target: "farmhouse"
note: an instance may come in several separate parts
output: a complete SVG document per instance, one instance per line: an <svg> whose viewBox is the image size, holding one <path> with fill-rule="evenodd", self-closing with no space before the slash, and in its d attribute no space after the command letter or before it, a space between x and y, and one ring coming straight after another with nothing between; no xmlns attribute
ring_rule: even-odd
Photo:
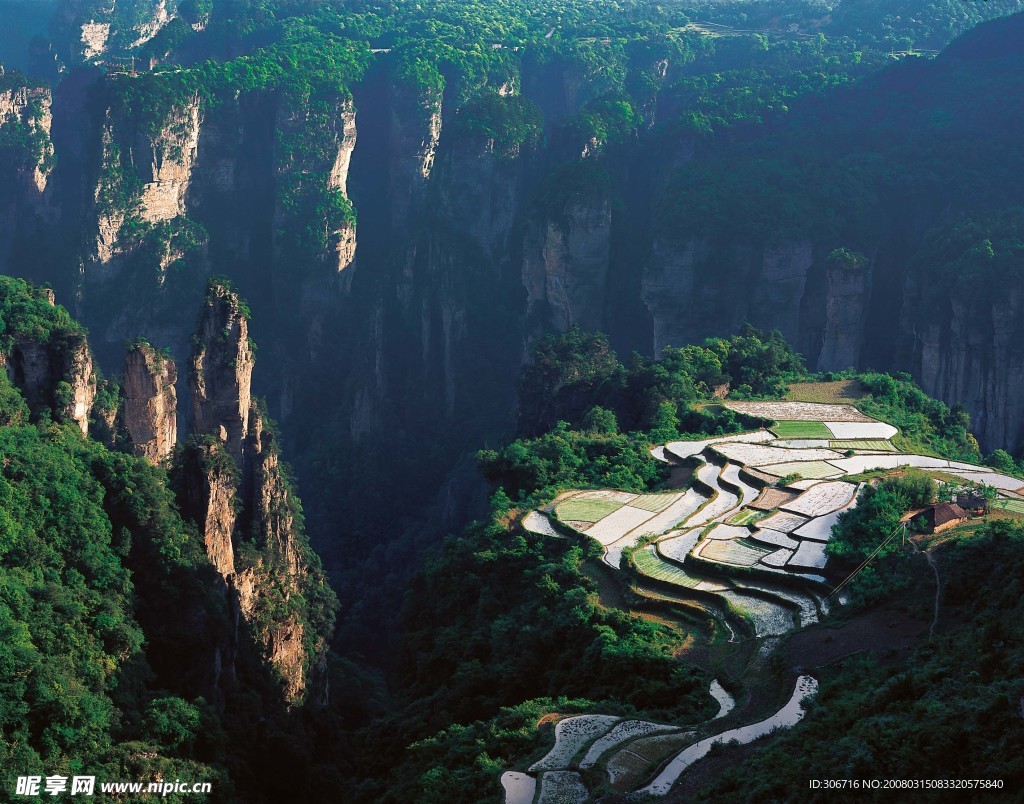
<svg viewBox="0 0 1024 804"><path fill-rule="evenodd" d="M923 510L920 515L925 521L928 532L937 533L956 526L968 518L968 513L956 503L939 503Z"/></svg>
<svg viewBox="0 0 1024 804"><path fill-rule="evenodd" d="M956 504L966 511L976 514L983 514L988 513L989 504L983 493L973 490L960 491L956 495Z"/></svg>

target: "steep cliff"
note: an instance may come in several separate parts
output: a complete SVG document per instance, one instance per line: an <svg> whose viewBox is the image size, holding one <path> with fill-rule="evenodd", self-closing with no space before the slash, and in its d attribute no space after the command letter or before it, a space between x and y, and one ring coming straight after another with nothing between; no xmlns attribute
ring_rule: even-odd
<svg viewBox="0 0 1024 804"><path fill-rule="evenodd" d="M527 290L528 315L539 315L544 327L563 332L575 323L588 331L598 331L604 328L605 305L609 302L607 284L610 256L612 212L610 199L597 193L594 198L575 200L567 204L556 220L548 219L536 224L529 232L524 250L523 283Z"/></svg>
<svg viewBox="0 0 1024 804"><path fill-rule="evenodd" d="M10 381L20 390L34 416L51 415L58 419L73 421L84 435L88 433L90 413L97 393L97 385L92 356L84 331L73 321L64 309L55 306L52 290L40 288L30 288L24 282L4 277L2 289L8 293L18 292L32 297L30 308L19 310L26 316L31 315L28 326L3 321L0 342L0 362L5 368Z"/></svg>
<svg viewBox="0 0 1024 804"><path fill-rule="evenodd" d="M237 469L218 441L212 438L188 444L180 459L180 472L182 479L180 498L183 513L198 525L203 538L206 555L226 584L230 583L235 573L234 531L236 522L235 497L238 481Z"/></svg>
<svg viewBox="0 0 1024 804"><path fill-rule="evenodd" d="M55 11L51 27L60 60L66 66L75 67L84 62L92 62L108 56L120 56L152 39L177 13L178 0L121 0L107 3L94 0L60 0Z"/></svg>
<svg viewBox="0 0 1024 804"><path fill-rule="evenodd" d="M252 345L248 333L248 315L237 296L226 285L214 284L207 296L194 342L190 378L192 398L192 431L197 434L212 435L218 438L238 465L243 466L245 440L248 433L251 398L251 379L254 360Z"/></svg>
<svg viewBox="0 0 1024 804"><path fill-rule="evenodd" d="M387 93L388 170L391 230L395 232L407 232L416 194L422 191L432 173L442 129L442 87L415 87L402 82L390 83Z"/></svg>
<svg viewBox="0 0 1024 804"><path fill-rule="evenodd" d="M6 148L16 141L22 152L21 158L14 166L29 186L33 187L39 197L45 192L54 162L53 146L51 140L52 118L52 93L49 88L36 86L23 85L0 90L0 130L5 130Z"/></svg>
<svg viewBox="0 0 1024 804"><path fill-rule="evenodd" d="M275 436L261 407L249 397L253 364L246 309L229 286L215 282L210 287L196 337L192 368L193 432L181 467L183 506L203 534L207 553L223 579L236 611L238 635L250 631L264 657L282 678L284 699L293 705L306 699L326 701L326 679L322 671L333 620L333 599L319 565L302 532L300 509L279 458Z"/></svg>
<svg viewBox="0 0 1024 804"><path fill-rule="evenodd" d="M98 179L94 193L94 209L97 231L93 256L92 278L105 279L118 275L120 267L114 260L144 246L146 236L157 224L168 224L173 232L185 226L186 198L191 186L192 171L196 161L202 120L201 106L197 95L174 105L166 115L156 123L144 124L130 118L123 107L108 111L101 138L102 151ZM158 256L157 267L161 274L182 252L171 247L168 236L164 252Z"/></svg>
<svg viewBox="0 0 1024 804"><path fill-rule="evenodd" d="M174 361L167 354L159 353L146 342L140 341L132 345L126 354L123 378L124 397L123 408L123 419L135 455L156 463L170 455L177 441L177 397L175 387L177 372Z"/></svg>

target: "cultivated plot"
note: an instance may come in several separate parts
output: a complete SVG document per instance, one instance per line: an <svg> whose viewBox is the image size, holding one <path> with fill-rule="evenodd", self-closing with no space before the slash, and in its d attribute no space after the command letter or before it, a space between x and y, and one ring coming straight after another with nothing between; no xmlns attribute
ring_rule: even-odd
<svg viewBox="0 0 1024 804"><path fill-rule="evenodd" d="M780 511L758 522L759 527L787 533L797 529L809 521L807 517L799 514Z"/></svg>
<svg viewBox="0 0 1024 804"><path fill-rule="evenodd" d="M750 507L766 511L778 508L795 499L800 495L796 492L786 489L774 487L765 487L755 502L750 503Z"/></svg>
<svg viewBox="0 0 1024 804"><path fill-rule="evenodd" d="M761 562L771 568L781 568L788 564L794 554L794 549L781 548L763 557Z"/></svg>
<svg viewBox="0 0 1024 804"><path fill-rule="evenodd" d="M667 531L684 523L702 505L708 501L708 497L695 489L689 489L667 508L644 523L638 534L659 534Z"/></svg>
<svg viewBox="0 0 1024 804"><path fill-rule="evenodd" d="M523 527L528 531L542 535L559 538L566 538L554 528L547 516L539 511L534 510L528 513L522 520Z"/></svg>
<svg viewBox="0 0 1024 804"><path fill-rule="evenodd" d="M840 510L829 514L811 519L807 524L794 531L794 535L804 539L826 542L832 539L832 529L838 522L840 515L844 512Z"/></svg>
<svg viewBox="0 0 1024 804"><path fill-rule="evenodd" d="M746 527L722 524L717 524L706 534L706 539L732 540L749 536L750 532Z"/></svg>
<svg viewBox="0 0 1024 804"><path fill-rule="evenodd" d="M737 507L738 499L736 495L720 486L718 480L719 467L710 463L706 463L697 470L697 477L706 485L716 491L716 496L703 508L690 519L686 523L692 525L706 524Z"/></svg>
<svg viewBox="0 0 1024 804"><path fill-rule="evenodd" d="M877 439L886 440L898 434L898 428L883 422L873 421L850 421L836 420L834 421L825 421L824 425L836 439Z"/></svg>
<svg viewBox="0 0 1024 804"><path fill-rule="evenodd" d="M734 515L728 520L728 524L735 525L747 525L754 521L758 516L762 515L763 512L748 508L744 508Z"/></svg>
<svg viewBox="0 0 1024 804"><path fill-rule="evenodd" d="M745 593L739 590L732 589L720 593L729 603L733 610L738 612L754 626L755 633L758 637L780 635L795 627L794 614L789 608L754 595Z"/></svg>
<svg viewBox="0 0 1024 804"><path fill-rule="evenodd" d="M733 462L749 466L761 467L767 465L795 461L826 461L842 457L841 453L826 449L789 449L767 445L722 443L714 445L711 449Z"/></svg>
<svg viewBox="0 0 1024 804"><path fill-rule="evenodd" d="M760 591L785 601L791 604L799 609L799 625L804 626L818 622L818 610L814 600L810 595L773 585L771 586L757 581L743 580L744 588Z"/></svg>
<svg viewBox="0 0 1024 804"><path fill-rule="evenodd" d="M840 481L818 483L784 506L785 510L791 513L796 513L811 517L822 516L845 507L853 500L857 487L853 484Z"/></svg>
<svg viewBox="0 0 1024 804"><path fill-rule="evenodd" d="M509 771L502 774L501 783L505 792L505 804L532 804L536 792L537 782L535 778L524 773Z"/></svg>
<svg viewBox="0 0 1024 804"><path fill-rule="evenodd" d="M549 771L542 775L540 794L537 800L537 804L584 804L589 798L589 793L579 773L572 771Z"/></svg>
<svg viewBox="0 0 1024 804"><path fill-rule="evenodd" d="M1024 514L1024 500L1001 498L991 502L991 507L994 508L1020 514Z"/></svg>
<svg viewBox="0 0 1024 804"><path fill-rule="evenodd" d="M666 509L680 498L682 495L678 493L666 493L662 494L654 494L640 495L629 502L630 507L639 508L654 513L658 513Z"/></svg>
<svg viewBox="0 0 1024 804"><path fill-rule="evenodd" d="M629 505L625 505L597 522L585 531L587 535L599 541L603 546L607 546L623 537L652 518L651 512Z"/></svg>
<svg viewBox="0 0 1024 804"><path fill-rule="evenodd" d="M605 499L587 499L573 498L558 505L555 510L556 516L563 521L588 522L593 523L598 521L621 508L624 503Z"/></svg>
<svg viewBox="0 0 1024 804"><path fill-rule="evenodd" d="M751 538L755 541L778 548L786 548L794 551L799 545L799 541L792 538L785 533L779 531L767 529L759 529L752 534Z"/></svg>
<svg viewBox="0 0 1024 804"><path fill-rule="evenodd" d="M802 479L810 480L817 479L823 479L842 476L844 472L826 461L795 461L762 466L761 470L778 477L783 477L793 474L797 475Z"/></svg>
<svg viewBox="0 0 1024 804"><path fill-rule="evenodd" d="M657 733L673 732L678 731L678 727L641 720L627 720L619 723L613 727L611 731L593 743L579 764L579 768L588 768L594 766L600 757L608 751L631 739Z"/></svg>
<svg viewBox="0 0 1024 804"><path fill-rule="evenodd" d="M567 767L578 752L589 742L607 731L619 718L615 716L603 715L581 715L563 719L555 726L555 743L551 750L544 757L529 768L530 771L563 769Z"/></svg>
<svg viewBox="0 0 1024 804"><path fill-rule="evenodd" d="M718 680L714 679L711 683L709 693L719 704L719 711L711 720L721 719L730 713L735 707L735 699L723 688Z"/></svg>
<svg viewBox="0 0 1024 804"><path fill-rule="evenodd" d="M649 578L685 588L696 588L700 585L701 580L690 575L682 568L666 561L657 555L653 544L633 552L633 560L639 573Z"/></svg>
<svg viewBox="0 0 1024 804"><path fill-rule="evenodd" d="M729 401L722 402L725 407L731 410L780 422L789 421L835 422L875 422L870 418L851 405L828 404L788 401Z"/></svg>
<svg viewBox="0 0 1024 804"><path fill-rule="evenodd" d="M766 555L774 551L769 547L761 547L734 539L729 541L717 540L707 540L699 545L695 550L695 554L706 560L738 566L749 567L755 565Z"/></svg>
<svg viewBox="0 0 1024 804"><path fill-rule="evenodd" d="M619 751L608 761L607 767L610 783L620 790L630 789L643 781L651 765L666 756L678 751L693 740L694 732L688 732L640 738Z"/></svg>
<svg viewBox="0 0 1024 804"><path fill-rule="evenodd" d="M895 447L887 440L879 440L862 439L858 440L832 440L827 446L835 450L840 451L853 450L858 451L881 452L889 452L893 453L897 451Z"/></svg>
<svg viewBox="0 0 1024 804"><path fill-rule="evenodd" d="M779 439L830 439L834 434L820 421L781 421L774 423L770 429Z"/></svg>
<svg viewBox="0 0 1024 804"><path fill-rule="evenodd" d="M740 493L739 504L744 504L757 498L760 490L744 481L740 474L741 467L734 463L728 463L722 471L721 476L722 480L730 484L738 489Z"/></svg>
<svg viewBox="0 0 1024 804"><path fill-rule="evenodd" d="M694 744L675 757L649 785L638 792L644 794L659 796L666 795L680 776L689 766L709 753L715 743L726 744L733 741L743 744L749 743L778 729L790 727L800 720L804 716L803 702L817 691L818 684L814 678L809 676L799 676L793 695L788 703L773 716L760 722L727 731Z"/></svg>
<svg viewBox="0 0 1024 804"><path fill-rule="evenodd" d="M696 441L681 441L671 442L665 445L666 452L677 458L684 459L700 454L708 445L727 442L745 442L752 443L770 441L774 436L766 430L758 430L753 432L723 436Z"/></svg>
<svg viewBox="0 0 1024 804"><path fill-rule="evenodd" d="M961 469L952 468L945 471L976 483L991 486L1006 491L1020 492L1024 491L1024 480L989 471L972 472Z"/></svg>
<svg viewBox="0 0 1024 804"><path fill-rule="evenodd" d="M826 543L822 542L809 541L802 541L796 551L793 557L787 566L797 568L819 569L824 568L827 562L827 556L825 552Z"/></svg>
<svg viewBox="0 0 1024 804"><path fill-rule="evenodd" d="M830 449L832 442L830 438L824 438L820 439L779 439L769 442L769 445L789 449Z"/></svg>
<svg viewBox="0 0 1024 804"><path fill-rule="evenodd" d="M656 545L657 552L663 556L682 563L699 540L700 532L698 528L690 531L683 532L676 536L660 540Z"/></svg>

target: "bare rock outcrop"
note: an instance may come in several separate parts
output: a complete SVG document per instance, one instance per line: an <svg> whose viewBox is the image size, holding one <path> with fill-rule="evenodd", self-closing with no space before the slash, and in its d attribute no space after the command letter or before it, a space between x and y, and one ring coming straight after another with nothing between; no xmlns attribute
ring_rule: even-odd
<svg viewBox="0 0 1024 804"><path fill-rule="evenodd" d="M8 354L2 357L12 383L20 389L34 416L45 410L51 410L58 418L73 421L84 435L88 433L89 417L98 390L91 351L84 334L77 332L56 333L47 341L24 337L16 338Z"/></svg>
<svg viewBox="0 0 1024 804"><path fill-rule="evenodd" d="M237 483L237 470L224 453L222 446L214 440L187 446L183 453L181 505L183 513L199 525L208 558L227 584L235 574L235 552L233 539L236 521L235 498Z"/></svg>
<svg viewBox="0 0 1024 804"><path fill-rule="evenodd" d="M249 339L247 312L235 293L223 285L213 284L206 298L192 356L191 378L193 431L198 434L212 435L218 438L238 465L243 466L243 445L248 432L251 401L251 376L254 362L252 346Z"/></svg>
<svg viewBox="0 0 1024 804"><path fill-rule="evenodd" d="M527 291L528 314L546 308L544 318L547 324L557 330L564 331L575 323L587 330L598 330L602 328L607 295L606 288L610 256L612 209L607 197L598 197L586 202L573 202L566 207L560 220L548 220L530 230L524 250L523 283Z"/></svg>
<svg viewBox="0 0 1024 804"><path fill-rule="evenodd" d="M177 372L174 361L168 356L159 353L146 342L137 342L127 352L124 370L124 399L123 412L124 424L131 441L133 453L155 464L170 455L177 441L177 397L175 387Z"/></svg>
<svg viewBox="0 0 1024 804"><path fill-rule="evenodd" d="M322 680L311 677L327 649L327 626L307 607L311 590L324 588L326 580L302 533L298 505L282 467L274 434L262 410L250 394L253 354L248 339L247 310L227 286L211 283L196 337L192 368L193 437L184 449L182 507L202 531L207 554L223 579L237 617L236 640L247 632L253 637L263 657L281 679L284 700L292 705L325 688Z"/></svg>
<svg viewBox="0 0 1024 804"><path fill-rule="evenodd" d="M442 128L442 96L440 92L422 91L399 84L392 87L389 103L390 121L389 164L389 181L391 204L391 225L394 232L401 232L406 230L416 194L421 191L432 174Z"/></svg>

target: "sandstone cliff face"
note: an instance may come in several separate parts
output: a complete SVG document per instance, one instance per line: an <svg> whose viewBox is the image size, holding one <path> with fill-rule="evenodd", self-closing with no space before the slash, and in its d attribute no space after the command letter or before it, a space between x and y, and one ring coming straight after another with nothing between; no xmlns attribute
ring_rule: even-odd
<svg viewBox="0 0 1024 804"><path fill-rule="evenodd" d="M120 0L98 4L89 0L59 0L51 28L63 62L71 68L83 62L97 61L111 54L118 55L148 42L176 15L177 0L135 0L131 2Z"/></svg>
<svg viewBox="0 0 1024 804"><path fill-rule="evenodd" d="M174 109L154 135L139 134L133 139L119 131L109 112L102 128L100 176L93 194L96 219L96 231L91 278L105 280L119 273L115 260L133 245L122 241L123 226L131 217L148 224L173 222L185 214L203 121L199 97L194 96L189 101ZM169 245L158 267L161 272L179 256ZM141 185L141 193L126 189L125 178L128 172L134 173Z"/></svg>
<svg viewBox="0 0 1024 804"><path fill-rule="evenodd" d="M462 137L445 157L445 199L447 218L458 223L458 230L490 259L500 261L507 258L508 240L520 200L522 164L518 147L510 151L501 151L493 139L480 136Z"/></svg>
<svg viewBox="0 0 1024 804"><path fill-rule="evenodd" d="M1024 386L1024 291L1020 285L1002 284L996 292L969 279L958 280L941 290L941 302L922 304L921 299L936 299L935 289L927 287L928 279L912 272L907 275L901 319L904 323L903 338L910 348L911 369L926 392L939 398L964 404L971 413L973 429L986 451L998 447L1018 452L1024 445L1024 419L1019 402Z"/></svg>
<svg viewBox="0 0 1024 804"><path fill-rule="evenodd" d="M183 485L182 508L186 515L198 524L203 537L206 555L228 585L235 573L235 551L233 541L236 518L234 501L237 485L237 473L225 457L220 445L214 442L196 445L185 451L184 465L182 469Z"/></svg>
<svg viewBox="0 0 1024 804"><path fill-rule="evenodd" d="M52 92L46 88L31 88L27 86L0 91L0 129L12 119L27 126L36 136L39 143L30 165L21 169L27 185L34 189L39 198L45 192L52 169L53 146L51 140L52 118ZM37 207L40 200L35 200Z"/></svg>
<svg viewBox="0 0 1024 804"><path fill-rule="evenodd" d="M84 61L90 61L104 54L110 34L111 24L107 22L88 22L82 24L80 28L80 40L81 56Z"/></svg>
<svg viewBox="0 0 1024 804"><path fill-rule="evenodd" d="M177 398L175 388L177 373L174 361L169 357L160 355L147 343L142 342L134 345L127 352L124 370L124 399L123 414L125 427L131 440L133 453L156 464L171 454L177 439Z"/></svg>
<svg viewBox="0 0 1024 804"><path fill-rule="evenodd" d="M196 157L202 117L198 95L194 96L184 105L174 110L155 137L142 139L134 144L131 159L144 183L142 195L140 216L145 220L153 223L172 219L185 213L185 202Z"/></svg>
<svg viewBox="0 0 1024 804"><path fill-rule="evenodd" d="M201 436L214 436L186 450L191 459L184 468L187 508L203 533L207 551L237 606L239 636L244 625L251 633L265 658L281 677L285 700L292 704L304 700L310 689L323 690L323 682L310 676L327 649L326 634L317 632L306 605L307 587L326 583L321 571L313 565L297 517L297 508L282 470L274 436L262 412L249 395L253 363L245 311L236 295L224 286L211 286L196 338L192 381L194 432Z"/></svg>
<svg viewBox="0 0 1024 804"><path fill-rule="evenodd" d="M31 411L36 415L45 410L52 410L57 417L75 422L84 435L88 433L89 417L97 391L92 355L84 335L77 333L62 333L45 343L22 337L16 339L8 355L3 356L9 378L22 392Z"/></svg>
<svg viewBox="0 0 1024 804"><path fill-rule="evenodd" d="M63 415L76 423L85 436L88 432L88 418L96 396L97 387L92 356L85 335L76 335L67 336L63 350L62 381L71 386L70 398L63 400Z"/></svg>
<svg viewBox="0 0 1024 804"><path fill-rule="evenodd" d="M101 176L94 190L93 200L96 210L95 260L98 264L100 278L107 278L111 273L108 267L118 250L120 232L129 211L115 200L120 196L120 182L116 171L120 166L120 148L115 141L109 114L108 114L101 133Z"/></svg>
<svg viewBox="0 0 1024 804"><path fill-rule="evenodd" d="M347 187L349 168L356 143L356 112L351 98L338 98L325 113L313 113L309 109L293 104L290 98L282 98L277 112L275 126L279 139L274 168L279 187L286 186L291 196L302 194L305 183L326 182L327 190L339 192L348 202ZM346 222L325 232L330 254L325 255L339 274L349 267L355 259L356 235L354 224ZM274 212L275 233L284 231L295 223L288 219L292 213L280 199ZM278 259L287 259L287 255L275 239ZM297 148L293 143L303 144Z"/></svg>
<svg viewBox="0 0 1024 804"><path fill-rule="evenodd" d="M523 283L527 291L528 315L542 314L547 325L558 331L565 331L573 324L579 324L584 330L594 331L602 329L607 295L606 283L608 275L611 243L611 204L605 196L585 202L574 202L567 207L561 220L548 220L533 227L528 235L524 250Z"/></svg>
<svg viewBox="0 0 1024 804"><path fill-rule="evenodd" d="M432 174L442 127L441 94L421 93L403 85L392 86L389 102L389 177L391 208L391 226L394 233L407 230L415 196L426 184Z"/></svg>
<svg viewBox="0 0 1024 804"><path fill-rule="evenodd" d="M666 346L698 342L708 336L725 334L748 322L760 327L777 328L793 344L801 341L802 302L815 258L814 246L808 241L786 241L754 247L740 245L714 246L700 238L681 243L656 240L642 279L641 297L653 317L653 350L657 355Z"/></svg>
<svg viewBox="0 0 1024 804"><path fill-rule="evenodd" d="M249 536L259 552L255 563L241 570L236 581L241 615L250 623L262 623L255 631L269 661L280 673L285 685L285 698L290 701L303 700L309 680L305 665L308 660L305 645L306 626L297 607L297 598L306 580L306 559L297 541L293 502L282 474L273 434L265 428L263 417L254 406L250 422L248 461L244 480ZM319 638L315 652L317 656L327 649L325 642Z"/></svg>
<svg viewBox="0 0 1024 804"><path fill-rule="evenodd" d="M209 434L218 438L238 465L242 466L244 441L248 432L251 397L251 376L254 360L248 333L248 321L237 296L227 288L215 286L206 298L193 354L191 375L193 431L199 434Z"/></svg>
<svg viewBox="0 0 1024 804"><path fill-rule="evenodd" d="M871 285L874 266L873 261L866 261L861 265L842 265L831 263L825 266L825 323L822 348L816 364L819 370L832 371L861 366L861 348L864 341L867 316L871 300Z"/></svg>

